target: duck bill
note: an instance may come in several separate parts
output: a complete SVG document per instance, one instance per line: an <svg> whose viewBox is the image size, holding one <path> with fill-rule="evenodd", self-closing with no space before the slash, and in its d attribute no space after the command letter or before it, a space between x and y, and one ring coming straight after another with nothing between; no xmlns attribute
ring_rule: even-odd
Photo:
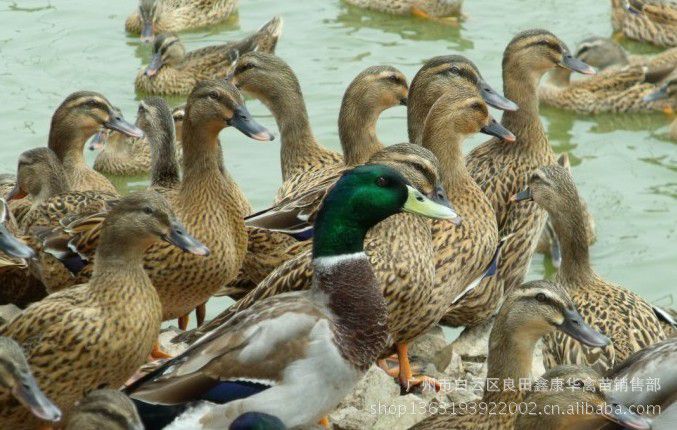
<svg viewBox="0 0 677 430"><path fill-rule="evenodd" d="M228 120L228 125L232 126L247 136L255 140L262 141L270 141L274 139L273 134L269 132L266 128L255 121L247 109L245 105L241 105L236 107L234 112L232 118Z"/></svg>
<svg viewBox="0 0 677 430"><path fill-rule="evenodd" d="M663 86L643 97L643 101L646 102L652 102L660 100L668 97L667 86L665 85Z"/></svg>
<svg viewBox="0 0 677 430"><path fill-rule="evenodd" d="M513 133L512 133L504 127L493 118L491 118L490 122L485 126L481 128L480 132L489 135L494 136L504 141L511 142L515 142L516 138Z"/></svg>
<svg viewBox="0 0 677 430"><path fill-rule="evenodd" d="M558 327L558 329L584 345L591 347L603 347L609 344L611 340L597 331L585 322L579 312L574 309L565 311L565 319Z"/></svg>
<svg viewBox="0 0 677 430"><path fill-rule="evenodd" d="M111 114L110 120L106 122L102 125L107 129L117 131L127 136L135 138L144 138L144 133L141 129L125 120L120 116L115 114Z"/></svg>
<svg viewBox="0 0 677 430"><path fill-rule="evenodd" d="M609 420L620 425L624 428L636 430L651 430L651 420L647 418L630 411L628 407L615 401L612 399L607 399L602 415Z"/></svg>
<svg viewBox="0 0 677 430"><path fill-rule="evenodd" d="M460 224L461 218L450 205L438 203L426 197L419 191L407 184L408 196L403 207L403 211L411 213L417 214L431 218L442 219L446 219L450 220L456 224Z"/></svg>
<svg viewBox="0 0 677 430"><path fill-rule="evenodd" d="M37 417L45 421L58 422L61 418L62 414L59 408L49 399L46 396L39 387L35 379L30 373L27 372L20 375L16 385L12 388L12 392L15 398L28 409Z"/></svg>
<svg viewBox="0 0 677 430"><path fill-rule="evenodd" d="M18 181L14 186L12 190L5 196L6 201L8 202L13 200L17 200L25 198L28 194L24 191L22 191L20 187Z"/></svg>
<svg viewBox="0 0 677 430"><path fill-rule="evenodd" d="M162 58L160 53L153 54L153 56L149 65L145 68L144 74L149 77L152 77L156 75L163 64Z"/></svg>
<svg viewBox="0 0 677 430"><path fill-rule="evenodd" d="M153 23L151 19L147 19L143 18L143 24L141 32L140 39L143 43L149 43L153 41L154 35L153 27Z"/></svg>
<svg viewBox="0 0 677 430"><path fill-rule="evenodd" d="M88 147L91 151L103 149L104 146L106 141L106 136L104 135L108 132L105 130L100 130L100 131L96 133L90 142L89 147Z"/></svg>
<svg viewBox="0 0 677 430"><path fill-rule="evenodd" d="M4 251L7 254L17 258L28 259L34 258L36 254L34 250L11 234L4 224L0 224L0 250Z"/></svg>
<svg viewBox="0 0 677 430"><path fill-rule="evenodd" d="M497 109L508 111L515 111L518 109L518 105L500 94L496 91L485 81L481 79L479 83L481 96L487 104Z"/></svg>
<svg viewBox="0 0 677 430"><path fill-rule="evenodd" d="M576 72L587 75L593 75L597 73L594 68L586 63L578 59L568 52L563 55L562 61L558 65L562 67L570 70Z"/></svg>
<svg viewBox="0 0 677 430"><path fill-rule="evenodd" d="M172 225L171 230L169 235L164 237L165 241L175 246L184 251L200 256L206 256L210 255L209 249L195 238L188 234L183 226L179 222L174 222Z"/></svg>
<svg viewBox="0 0 677 430"><path fill-rule="evenodd" d="M510 199L511 202L532 201L533 200L533 196L530 188L527 188L513 195Z"/></svg>

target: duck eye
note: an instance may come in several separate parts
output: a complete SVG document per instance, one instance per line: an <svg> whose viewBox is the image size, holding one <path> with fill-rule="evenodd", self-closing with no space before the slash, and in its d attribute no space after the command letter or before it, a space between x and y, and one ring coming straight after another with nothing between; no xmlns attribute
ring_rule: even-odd
<svg viewBox="0 0 677 430"><path fill-rule="evenodd" d="M385 187L389 185L389 183L388 179L382 176L377 178L376 183L379 187Z"/></svg>
<svg viewBox="0 0 677 430"><path fill-rule="evenodd" d="M544 302L546 301L546 297L544 293L539 293L536 295L536 299L540 302Z"/></svg>
<svg viewBox="0 0 677 430"><path fill-rule="evenodd" d="M400 82L400 78L396 75L390 75L389 77L388 75L388 80L392 81L390 82L398 83Z"/></svg>
<svg viewBox="0 0 677 430"><path fill-rule="evenodd" d="M153 213L153 209L150 207L147 206L143 208L144 213L149 214L149 215Z"/></svg>
<svg viewBox="0 0 677 430"><path fill-rule="evenodd" d="M535 182L541 180L540 176L536 173L533 173L530 179L531 182Z"/></svg>
<svg viewBox="0 0 677 430"><path fill-rule="evenodd" d="M219 97L218 93L214 92L210 92L208 95L208 97L213 99L218 101Z"/></svg>
<svg viewBox="0 0 677 430"><path fill-rule="evenodd" d="M572 385L577 388L583 388L584 386L584 382L582 380L578 379L578 380L573 381Z"/></svg>

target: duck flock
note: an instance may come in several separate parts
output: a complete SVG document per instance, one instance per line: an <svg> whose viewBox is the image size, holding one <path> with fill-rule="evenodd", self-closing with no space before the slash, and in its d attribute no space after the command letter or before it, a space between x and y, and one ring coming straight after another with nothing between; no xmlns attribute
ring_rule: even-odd
<svg viewBox="0 0 677 430"><path fill-rule="evenodd" d="M574 51L548 30L532 29L515 34L503 51L503 94L493 88L470 59L449 53L426 60L411 80L395 67L377 64L358 73L343 95L338 122L342 154L322 147L313 136L298 77L274 49L282 40L283 17L275 17L243 39L187 52L177 32L222 22L238 7L235 0L140 0L124 28L149 43L153 58L136 76L135 87L143 95L134 125L101 93L82 90L66 96L53 114L46 146L28 150L18 155L16 175L3 175L0 205L0 298L19 309L0 324L0 429L191 429L372 428L368 425L339 425L329 417L370 371L397 380L402 394L428 392L434 398L412 423L416 429L517 429L676 428L677 356L674 311L652 306L646 299L595 274L589 252L596 228L571 174L568 158L554 154L539 116L539 103L583 113L671 110L677 107L677 4L667 1L611 0L613 28L629 38L666 47L652 56L628 55L613 39L587 38ZM255 212L224 165L219 133L229 126L253 140L268 141L275 137L247 111L244 95L260 100L272 114L280 131L282 184L266 210ZM444 384L416 364L409 347L439 325L465 328L449 348L462 357L470 344L479 363L486 363L486 382L473 402L451 403L439 392ZM446 23L462 20L460 0L345 0L357 6ZM384 146L376 135L376 123L383 110L406 104L408 142ZM548 253L558 270L554 279L523 282L534 252ZM149 189L121 196L109 176L149 174ZM236 301L210 321L205 321L205 303L216 294ZM463 141L479 132L490 138L464 156ZM170 341L158 342L162 322L179 319ZM85 143L101 150L92 168L84 162ZM186 96L185 104L172 108L161 95ZM198 327L187 331L189 314L195 309ZM653 389L633 390L640 381L653 381ZM532 375L541 358L546 374ZM498 122L488 107L504 111Z"/></svg>

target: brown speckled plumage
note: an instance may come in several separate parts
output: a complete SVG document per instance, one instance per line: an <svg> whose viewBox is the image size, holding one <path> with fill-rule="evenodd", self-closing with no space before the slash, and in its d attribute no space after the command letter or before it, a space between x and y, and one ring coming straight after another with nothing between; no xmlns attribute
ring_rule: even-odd
<svg viewBox="0 0 677 430"><path fill-rule="evenodd" d="M381 12L397 15L410 15L418 10L430 16L438 18L453 17L457 17L461 15L462 0L369 0L343 0L349 4L360 7Z"/></svg>
<svg viewBox="0 0 677 430"><path fill-rule="evenodd" d="M147 76L144 69L140 70L136 76L135 85L136 90L151 94L161 94L184 95L189 94L197 82L207 79L223 79L229 74L232 65L239 55L256 50L263 52L274 52L277 42L282 30L282 19L276 16L255 33L241 40L221 45L210 46L192 51L186 54L185 49L176 35L166 33L156 37L153 49L153 54L162 56L163 64L154 76Z"/></svg>
<svg viewBox="0 0 677 430"><path fill-rule="evenodd" d="M562 265L558 272L556 280L568 291L587 323L610 338L613 343L605 348L587 348L558 333L544 338L544 361L547 369L562 364L585 364L602 373L628 357L631 353L666 338L662 328L650 304L633 292L607 282L594 273L589 261L588 242L579 197L572 177L566 169L558 165L543 167L534 173L529 182L529 187L536 202L547 210L559 239L562 252Z"/></svg>
<svg viewBox="0 0 677 430"><path fill-rule="evenodd" d="M434 301L433 292L434 260L429 221L412 214L397 214L381 222L370 230L365 241L365 250L373 267L389 309L388 326L394 342L411 340L436 323L439 316L431 305ZM309 241L296 245L295 256L275 269L250 293L202 327L176 339L191 342L228 319L238 311L246 309L266 298L285 292L310 289L312 276L311 245ZM426 194L434 194L438 178L438 164L434 155L420 146L408 144L390 145L371 158L369 162L389 165L396 169ZM328 185L315 191L314 198L307 201L311 221L316 210L332 183L328 179ZM337 173L334 182L341 174Z"/></svg>
<svg viewBox="0 0 677 430"><path fill-rule="evenodd" d="M168 204L156 194L140 193L125 198L111 213L105 223L92 277L89 283L53 294L27 308L22 314L0 329L0 334L14 338L23 348L37 380L47 396L52 398L66 415L77 400L90 390L103 387L117 388L123 384L146 359L158 334L162 313L158 295L141 265L142 258L147 247L160 238L158 234L168 234L172 215ZM35 428L35 421L4 393L0 399L0 422L5 429ZM154 212L148 215L144 207L151 207ZM128 318L131 312L136 317Z"/></svg>
<svg viewBox="0 0 677 430"><path fill-rule="evenodd" d="M228 18L238 5L238 0L143 0L139 3L146 3L148 10L155 10L152 14L154 31L159 33L166 32L176 32L216 24L224 21ZM139 7L125 20L125 30L130 33L140 34L143 26Z"/></svg>
<svg viewBox="0 0 677 430"><path fill-rule="evenodd" d="M677 46L677 7L674 3L666 2L655 2L633 1L632 5L640 9L640 14L635 14L630 12L625 9L624 0L611 0L612 10L612 26L615 31L621 32L628 38L651 43L660 46Z"/></svg>
<svg viewBox="0 0 677 430"><path fill-rule="evenodd" d="M143 425L135 406L131 400L123 393L115 389L103 389L90 392L87 396L80 400L72 410L65 425L65 430L126 430L143 429Z"/></svg>
<svg viewBox="0 0 677 430"><path fill-rule="evenodd" d="M546 212L533 203L517 206L510 204L510 197L524 188L529 174L540 166L552 164L556 161L539 117L537 88L543 74L556 66L557 57L561 58L566 48L560 40L549 32L542 30L529 30L516 35L506 48L503 59L503 73L504 95L519 105L518 111L503 113L501 124L516 136L516 142L506 142L493 138L473 150L466 159L469 172L490 200L495 211L500 237L512 235L502 249L497 274L487 279L488 285L480 290L483 296L481 301L487 304L478 315L478 319L489 317L499 303L502 293L520 284L525 276L546 219Z"/></svg>
<svg viewBox="0 0 677 430"><path fill-rule="evenodd" d="M531 378L534 351L536 344L541 337L551 332L563 321L565 309L573 308L572 302L565 289L546 281L534 281L516 287L507 293L504 301L498 313L489 338L489 353L487 359L487 378L496 378L499 390L486 389L480 402L487 402L491 411L493 401L497 405L493 412L497 412L501 407L500 402L521 402L526 393L517 389L519 380L525 378ZM477 429L492 430L512 430L518 414L512 414L505 410L501 413L487 414L478 413L474 414L470 413L465 414L457 408L455 416L450 413L433 415L413 426L410 430L473 430ZM500 390L504 385L504 380L513 380L516 390ZM539 294L543 296L542 301L537 298Z"/></svg>

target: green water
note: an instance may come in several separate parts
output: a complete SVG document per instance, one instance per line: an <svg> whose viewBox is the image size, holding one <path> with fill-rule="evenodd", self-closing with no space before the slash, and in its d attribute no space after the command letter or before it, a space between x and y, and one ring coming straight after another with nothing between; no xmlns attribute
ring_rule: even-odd
<svg viewBox="0 0 677 430"><path fill-rule="evenodd" d="M289 62L300 78L314 131L322 144L335 149L339 148L336 122L341 97L346 86L359 71L373 64L391 64L401 69L410 79L424 60L439 54L461 53L474 61L491 84L500 89L502 50L517 31L540 26L551 30L571 46L591 35L610 36L610 1L503 0L467 1L464 8L469 18L459 29L414 19L387 16L350 7L337 0L306 0L302 1L242 0L238 15L225 24L200 31L180 34L188 49L229 41L257 28L275 14L283 15L285 23L277 53ZM602 276L634 290L653 300L669 305L675 283L677 252L674 244L677 189L677 149L666 137L668 120L661 114L585 117L544 108L542 117L555 150L571 152L576 180L597 222L598 242L591 250L595 268ZM150 48L124 33L124 20L137 4L136 0L45 0L23 1L0 1L0 128L3 137L0 147L0 172L13 172L18 153L31 147L46 145L51 113L70 92L82 89L99 90L133 120L138 100L132 84L138 68L148 60ZM226 165L257 209L269 204L279 183L279 139L266 145L249 140L231 128L220 135L225 145ZM387 144L406 140L405 111L401 106L385 112L378 126L379 137ZM274 119L259 102L249 101L249 108L262 123L275 130ZM534 258L530 277L541 277L547 268L539 255ZM143 187L145 178L127 178L117 183L134 188ZM635 52L650 48L623 42ZM484 140L485 136L476 136L467 149Z"/></svg>

